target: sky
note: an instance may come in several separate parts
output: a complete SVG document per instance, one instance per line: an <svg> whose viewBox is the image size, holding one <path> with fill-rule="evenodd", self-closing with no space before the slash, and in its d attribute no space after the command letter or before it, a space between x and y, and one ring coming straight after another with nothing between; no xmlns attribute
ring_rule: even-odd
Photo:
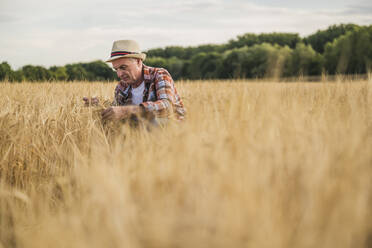
<svg viewBox="0 0 372 248"><path fill-rule="evenodd" d="M160 0L138 0L134 1L122 0L61 0L57 1L33 0L0 0L0 62L7 61L14 70L28 64L45 66L64 65L68 63L87 62L99 59L104 60L109 57L113 41L121 39L134 39L139 43L143 51L149 49L174 45L189 46L211 43L217 44L224 43L231 39L248 32L256 33L277 32L294 32L304 36L311 34L320 29L324 29L333 24L346 23L353 23L361 25L372 25L372 1L360 0L313 0L309 1L293 0Z"/></svg>

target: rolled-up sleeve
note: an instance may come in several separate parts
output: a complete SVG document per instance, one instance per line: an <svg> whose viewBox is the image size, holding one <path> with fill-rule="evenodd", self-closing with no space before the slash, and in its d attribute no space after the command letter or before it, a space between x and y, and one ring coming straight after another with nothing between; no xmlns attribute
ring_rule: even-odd
<svg viewBox="0 0 372 248"><path fill-rule="evenodd" d="M173 108L176 101L176 94L173 80L168 71L163 70L158 72L155 78L155 85L157 100L155 101L147 101L140 104L143 108L145 112L150 113L157 117L169 117L169 115L173 113Z"/></svg>

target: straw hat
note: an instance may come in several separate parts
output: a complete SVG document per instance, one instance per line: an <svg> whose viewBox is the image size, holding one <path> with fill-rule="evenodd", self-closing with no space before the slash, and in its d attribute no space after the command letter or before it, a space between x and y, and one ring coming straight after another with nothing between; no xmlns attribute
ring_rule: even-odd
<svg viewBox="0 0 372 248"><path fill-rule="evenodd" d="M139 44L136 41L132 40L117 40L119 41L114 41L110 58L105 62L111 62L114 60L125 57L136 58L138 58L142 60L142 61L146 59L146 54L140 52Z"/></svg>

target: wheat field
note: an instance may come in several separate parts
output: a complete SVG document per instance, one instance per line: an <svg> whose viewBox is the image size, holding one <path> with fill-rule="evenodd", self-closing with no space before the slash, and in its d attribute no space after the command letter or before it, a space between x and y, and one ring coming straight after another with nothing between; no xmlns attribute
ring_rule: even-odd
<svg viewBox="0 0 372 248"><path fill-rule="evenodd" d="M239 81L176 82L177 87L187 110L186 121L148 130L131 128L123 123L102 123L98 115L103 107L83 107L82 96L99 96L102 101L113 98L114 83L0 83L0 247L90 247L196 247L372 247L372 81L357 81L310 83L247 82Z"/></svg>

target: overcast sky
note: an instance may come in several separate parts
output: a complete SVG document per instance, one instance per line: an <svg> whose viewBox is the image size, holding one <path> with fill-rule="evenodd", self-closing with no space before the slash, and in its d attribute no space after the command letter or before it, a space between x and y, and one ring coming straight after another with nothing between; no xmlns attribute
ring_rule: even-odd
<svg viewBox="0 0 372 248"><path fill-rule="evenodd" d="M105 60L111 51L112 41L119 39L135 39L140 43L142 50L173 45L196 45L210 43L224 43L240 34L251 32L258 33L265 32L296 32L303 36L313 33L319 29L323 29L332 24L345 23L354 23L362 25L372 25L372 2L364 0L313 0L309 1L293 0L182 0L139 0L135 1L121 0L60 0L56 1L34 0L0 0L0 61L7 61L15 69L27 64L48 66L79 62L86 62L98 59Z"/></svg>

